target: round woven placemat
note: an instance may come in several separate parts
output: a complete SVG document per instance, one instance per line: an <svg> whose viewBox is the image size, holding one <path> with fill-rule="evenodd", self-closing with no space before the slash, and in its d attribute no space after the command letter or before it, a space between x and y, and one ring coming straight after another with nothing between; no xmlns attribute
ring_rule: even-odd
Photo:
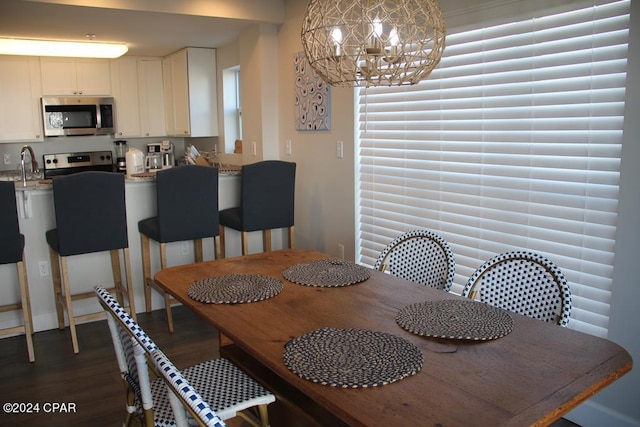
<svg viewBox="0 0 640 427"><path fill-rule="evenodd" d="M302 378L319 384L342 388L365 388L386 385L415 374L420 371L424 361L422 354L415 345L399 337L386 333L360 329L344 329L322 328L286 342L283 356L285 365L294 373Z"/></svg>
<svg viewBox="0 0 640 427"><path fill-rule="evenodd" d="M367 268L354 263L338 259L322 259L313 262L300 264L290 267L283 272L283 276L288 280L295 283L303 285L319 287L338 287L352 285L366 280L371 276Z"/></svg>
<svg viewBox="0 0 640 427"><path fill-rule="evenodd" d="M421 336L452 339L471 340L490 340L502 337L510 333L513 329L513 319L506 311L483 303L466 300L450 299L452 300L427 301L414 304L405 307L399 311L396 317L396 322L403 328L413 333Z"/></svg>
<svg viewBox="0 0 640 427"><path fill-rule="evenodd" d="M267 299L277 295L283 290L283 284L280 280L273 278L255 274L234 274L222 276L206 278L195 282L186 290L189 297L199 302L219 304L228 304L245 303L259 301Z"/></svg>

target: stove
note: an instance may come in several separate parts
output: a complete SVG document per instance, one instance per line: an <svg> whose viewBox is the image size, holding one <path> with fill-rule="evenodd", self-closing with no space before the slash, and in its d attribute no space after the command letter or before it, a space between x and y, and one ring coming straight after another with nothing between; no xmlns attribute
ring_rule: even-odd
<svg viewBox="0 0 640 427"><path fill-rule="evenodd" d="M60 153L58 154L46 154L43 156L44 170L44 178L47 179L55 176L66 175L86 171L98 171L115 172L113 160L113 156L111 151L96 151L94 152Z"/></svg>

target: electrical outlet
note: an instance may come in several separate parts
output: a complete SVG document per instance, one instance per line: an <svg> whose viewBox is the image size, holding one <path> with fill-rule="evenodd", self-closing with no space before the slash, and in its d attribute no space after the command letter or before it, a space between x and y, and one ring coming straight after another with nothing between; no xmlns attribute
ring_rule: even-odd
<svg viewBox="0 0 640 427"><path fill-rule="evenodd" d="M288 155L292 155L292 141L289 139L287 139L285 144L286 148L286 154Z"/></svg>
<svg viewBox="0 0 640 427"><path fill-rule="evenodd" d="M4 164L6 165L10 165L11 163L11 154L6 153L5 155L4 153Z"/></svg>
<svg viewBox="0 0 640 427"><path fill-rule="evenodd" d="M189 247L187 242L182 242L181 245L181 251L182 255L188 255L189 253Z"/></svg>
<svg viewBox="0 0 640 427"><path fill-rule="evenodd" d="M338 244L337 246L338 258L343 259L345 259L344 246L343 244Z"/></svg>
<svg viewBox="0 0 640 427"><path fill-rule="evenodd" d="M251 142L252 146L252 154L253 156L257 156L257 145L256 141L253 141Z"/></svg>
<svg viewBox="0 0 640 427"><path fill-rule="evenodd" d="M41 277L45 277L50 275L50 271L49 262L47 261L40 261L38 267L39 265L39 273Z"/></svg>
<svg viewBox="0 0 640 427"><path fill-rule="evenodd" d="M343 158L343 142L344 141L338 140L336 144L336 154L337 158Z"/></svg>

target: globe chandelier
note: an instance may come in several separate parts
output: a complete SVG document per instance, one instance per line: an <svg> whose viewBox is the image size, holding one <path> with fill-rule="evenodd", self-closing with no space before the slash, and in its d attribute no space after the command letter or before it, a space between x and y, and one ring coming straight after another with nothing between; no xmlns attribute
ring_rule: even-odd
<svg viewBox="0 0 640 427"><path fill-rule="evenodd" d="M441 10L436 0L311 0L302 23L301 37L304 51L311 66L328 84L340 87L363 86L394 86L415 84L428 77L440 61L445 45L446 28Z"/></svg>

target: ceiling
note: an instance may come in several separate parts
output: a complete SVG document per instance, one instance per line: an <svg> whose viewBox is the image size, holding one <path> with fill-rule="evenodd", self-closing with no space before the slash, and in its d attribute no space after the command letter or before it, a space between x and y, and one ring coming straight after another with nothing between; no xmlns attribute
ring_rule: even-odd
<svg viewBox="0 0 640 427"><path fill-rule="evenodd" d="M282 5L282 0L267 1L263 0L152 0L105 1L59 0L3 0L0 15L0 37L85 41L87 34L95 34L95 41L127 43L129 50L128 55L145 56L164 56L187 46L213 48L222 46L236 39L241 31L248 26L262 22L277 23L282 22L279 12L272 7ZM271 7L261 14L260 9ZM97 8L91 4L101 4ZM234 14L240 18L231 18Z"/></svg>

